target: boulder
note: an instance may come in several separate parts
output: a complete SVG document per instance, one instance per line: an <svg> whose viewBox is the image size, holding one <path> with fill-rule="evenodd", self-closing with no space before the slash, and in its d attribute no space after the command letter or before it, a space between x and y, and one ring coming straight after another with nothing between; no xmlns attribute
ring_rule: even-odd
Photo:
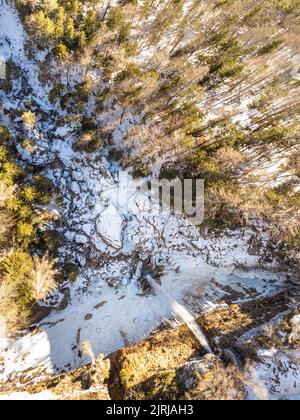
<svg viewBox="0 0 300 420"><path fill-rule="evenodd" d="M122 233L124 225L124 221L122 217L116 208L116 207L111 204L108 208L101 213L96 223L96 228L98 233L101 237L105 243L111 246L116 249L122 249Z"/></svg>
<svg viewBox="0 0 300 420"><path fill-rule="evenodd" d="M84 177L83 173L82 173L78 171L73 171L72 174L73 179L76 181L80 182L84 181Z"/></svg>
<svg viewBox="0 0 300 420"><path fill-rule="evenodd" d="M75 236L75 242L78 244L86 244L88 242L88 238L84 235L82 234L78 234L76 235Z"/></svg>
<svg viewBox="0 0 300 420"><path fill-rule="evenodd" d="M92 223L88 223L84 225L83 224L82 229L84 233L85 234L89 237L90 237L93 231L93 225Z"/></svg>
<svg viewBox="0 0 300 420"><path fill-rule="evenodd" d="M81 191L80 184L79 186L78 182L72 182L71 187L72 192L77 195L79 195Z"/></svg>

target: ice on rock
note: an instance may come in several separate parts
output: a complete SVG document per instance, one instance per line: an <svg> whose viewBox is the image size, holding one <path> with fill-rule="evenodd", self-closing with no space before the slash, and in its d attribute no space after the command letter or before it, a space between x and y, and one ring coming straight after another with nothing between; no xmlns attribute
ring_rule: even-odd
<svg viewBox="0 0 300 420"><path fill-rule="evenodd" d="M122 232L124 224L124 220L114 205L111 204L108 208L101 213L97 221L96 226L98 233L106 243L117 249L122 248Z"/></svg>

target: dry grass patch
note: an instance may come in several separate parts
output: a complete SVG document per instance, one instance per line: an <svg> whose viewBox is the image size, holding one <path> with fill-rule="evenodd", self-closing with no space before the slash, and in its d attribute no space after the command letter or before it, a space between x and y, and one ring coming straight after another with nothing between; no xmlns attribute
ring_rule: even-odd
<svg viewBox="0 0 300 420"><path fill-rule="evenodd" d="M154 391L146 391L156 395L155 389L157 388L157 375L163 375L167 389L171 384L170 379L175 369L187 361L197 353L197 346L189 331L184 326L180 328L161 332L134 346L123 349L118 352L116 362L120 371L120 387L123 393L128 397L138 392L141 392L142 384L151 378ZM150 385L148 381L147 390Z"/></svg>

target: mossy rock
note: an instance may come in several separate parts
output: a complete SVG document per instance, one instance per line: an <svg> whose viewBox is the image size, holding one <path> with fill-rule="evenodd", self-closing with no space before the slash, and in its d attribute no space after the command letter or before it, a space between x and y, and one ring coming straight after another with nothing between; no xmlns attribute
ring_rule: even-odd
<svg viewBox="0 0 300 420"><path fill-rule="evenodd" d="M124 152L122 150L114 149L116 148L109 150L109 159L110 161L121 162L123 155Z"/></svg>
<svg viewBox="0 0 300 420"><path fill-rule="evenodd" d="M178 398L180 391L179 387L176 381L176 370L174 369L162 371L155 375L150 378L139 386L137 388L135 392L135 398L138 400L175 400Z"/></svg>
<svg viewBox="0 0 300 420"><path fill-rule="evenodd" d="M53 253L56 254L59 247L60 247L63 240L63 239L62 235L58 232L54 230L46 230L48 231L44 231L42 236L48 250Z"/></svg>
<svg viewBox="0 0 300 420"><path fill-rule="evenodd" d="M50 179L41 175L36 175L35 177L34 175L34 180L39 190L43 192L50 193L52 192L53 185Z"/></svg>
<svg viewBox="0 0 300 420"><path fill-rule="evenodd" d="M0 145L7 145L9 143L10 139L10 134L9 130L5 127L4 126L0 126Z"/></svg>
<svg viewBox="0 0 300 420"><path fill-rule="evenodd" d="M69 263L67 262L63 267L65 275L70 282L73 283L75 282L79 274L79 269L77 265L73 263Z"/></svg>

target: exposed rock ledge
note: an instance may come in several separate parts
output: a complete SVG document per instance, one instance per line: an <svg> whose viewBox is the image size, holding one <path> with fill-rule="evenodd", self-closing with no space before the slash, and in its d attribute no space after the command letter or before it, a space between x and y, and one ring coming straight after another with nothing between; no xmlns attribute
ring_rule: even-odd
<svg viewBox="0 0 300 420"><path fill-rule="evenodd" d="M80 368L74 371L50 378L43 381L22 386L20 383L17 389L11 384L5 384L2 393L0 387L0 400L4 397L15 399L32 399L67 400L110 400L108 388L104 383L109 376L110 363L109 360L104 360L102 354L95 363ZM39 381L37 376L34 381ZM25 375L29 372L24 372Z"/></svg>
<svg viewBox="0 0 300 420"><path fill-rule="evenodd" d="M296 392L300 392L300 366L296 360L288 359L284 360L285 371L282 370L278 357L279 353L293 356L299 347L298 322L300 308L290 311L285 307L286 297L284 292L273 297L254 302L235 305L226 305L205 314L198 320L205 332L215 353L223 354L222 359L214 355L206 355L184 325L174 329L164 325L160 330L145 340L117 351L106 358L100 355L96 362L71 372L39 381L39 373L21 372L17 382L3 384L0 389L0 399L4 397L23 398L24 394L35 399L87 400L132 399L164 400L168 399L229 400L242 400L249 397L249 392L258 392L258 398L284 398ZM260 379L264 394L251 379L251 371L257 380L257 374L266 363L264 359L267 349L273 349L268 356L268 363L272 365L272 373ZM242 362L242 368L229 357L225 358L227 348L234 348ZM268 324L268 331L263 330ZM283 315L278 317L279 311ZM289 381L291 386L286 386Z"/></svg>

